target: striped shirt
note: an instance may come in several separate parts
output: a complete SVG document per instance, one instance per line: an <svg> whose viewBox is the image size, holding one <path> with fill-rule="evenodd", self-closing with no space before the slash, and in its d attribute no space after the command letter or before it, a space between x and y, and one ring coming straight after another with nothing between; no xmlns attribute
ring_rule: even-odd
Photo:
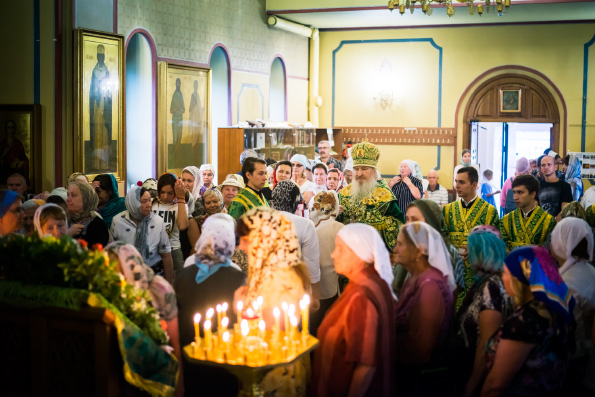
<svg viewBox="0 0 595 397"><path fill-rule="evenodd" d="M399 208L405 215L407 208L407 206L416 199L411 192L411 191L407 184L401 180L401 181L395 184L391 189L398 203ZM421 180L411 175L409 177L414 186L418 188L422 197L419 198L423 198L423 186Z"/></svg>
<svg viewBox="0 0 595 397"><path fill-rule="evenodd" d="M426 190L427 196L425 197L433 201L440 206L448 204L448 193L447 189L442 186L438 184L437 184L435 189L433 190L432 190L428 187Z"/></svg>

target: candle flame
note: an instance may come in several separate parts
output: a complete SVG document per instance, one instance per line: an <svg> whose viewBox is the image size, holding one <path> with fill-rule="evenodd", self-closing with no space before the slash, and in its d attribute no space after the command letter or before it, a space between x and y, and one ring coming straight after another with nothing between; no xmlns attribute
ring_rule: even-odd
<svg viewBox="0 0 595 397"><path fill-rule="evenodd" d="M297 326L298 322L298 321L297 317L293 316L291 316L290 321L292 326Z"/></svg>
<svg viewBox="0 0 595 397"><path fill-rule="evenodd" d="M222 311L225 312L228 310L228 303L226 302L224 302L221 306Z"/></svg>
<svg viewBox="0 0 595 397"><path fill-rule="evenodd" d="M289 307L288 312L289 316L293 316L295 313L295 311L296 309L294 304L293 304L289 305Z"/></svg>
<svg viewBox="0 0 595 397"><path fill-rule="evenodd" d="M222 327L226 328L228 326L229 322L229 321L228 317L224 317L221 322Z"/></svg>
<svg viewBox="0 0 595 397"><path fill-rule="evenodd" d="M261 331L265 331L266 327L266 324L264 320L260 320L259 323L259 328Z"/></svg>
<svg viewBox="0 0 595 397"><path fill-rule="evenodd" d="M282 302L282 306L281 304L283 310L286 311L288 310L288 306L287 302Z"/></svg>
<svg viewBox="0 0 595 397"><path fill-rule="evenodd" d="M237 304L237 310L239 311L243 310L243 306L244 306L242 301L238 301Z"/></svg>
<svg viewBox="0 0 595 397"><path fill-rule="evenodd" d="M204 323L204 330L210 330L211 328L211 322L210 320L206 320Z"/></svg>
<svg viewBox="0 0 595 397"><path fill-rule="evenodd" d="M255 317L254 316L254 312L252 308L248 308L246 312L248 317L251 318Z"/></svg>
<svg viewBox="0 0 595 397"><path fill-rule="evenodd" d="M214 310L213 308L209 308L207 311L206 316L207 319L211 319L212 318L214 314Z"/></svg>
<svg viewBox="0 0 595 397"><path fill-rule="evenodd" d="M216 310L218 313L221 312L222 307L219 303L216 307Z"/></svg>
<svg viewBox="0 0 595 397"><path fill-rule="evenodd" d="M264 300L262 296L258 296L257 299L258 305L261 306L262 306Z"/></svg>
<svg viewBox="0 0 595 397"><path fill-rule="evenodd" d="M224 331L223 338L222 336L224 342L228 342L230 338L230 334L227 330L225 333Z"/></svg>
<svg viewBox="0 0 595 397"><path fill-rule="evenodd" d="M258 311L258 309L259 305L257 301L253 301L252 304L253 309L254 307L254 311Z"/></svg>
<svg viewBox="0 0 595 397"><path fill-rule="evenodd" d="M305 300L301 300L299 303L300 307L302 310L306 310L308 305L307 306L307 302Z"/></svg>
<svg viewBox="0 0 595 397"><path fill-rule="evenodd" d="M310 304L311 300L310 302L310 296L307 294L305 294L303 298L303 300L307 303L305 304Z"/></svg>
<svg viewBox="0 0 595 397"><path fill-rule="evenodd" d="M280 311L278 307L275 307L273 310L273 314L275 318L281 317L280 316Z"/></svg>
<svg viewBox="0 0 595 397"><path fill-rule="evenodd" d="M201 319L201 317L200 313L196 313L194 316L194 323L199 323Z"/></svg>

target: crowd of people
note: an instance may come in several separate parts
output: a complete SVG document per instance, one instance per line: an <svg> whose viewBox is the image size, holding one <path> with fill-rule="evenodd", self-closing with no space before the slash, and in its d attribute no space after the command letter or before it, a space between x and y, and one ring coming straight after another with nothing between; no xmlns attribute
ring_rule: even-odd
<svg viewBox="0 0 595 397"><path fill-rule="evenodd" d="M517 159L515 175L508 179L500 191L491 187L492 171L485 170L480 184L480 170L466 149L453 173L455 195L439 184L438 170L428 170L425 179L418 163L407 158L400 163L398 174L387 183L378 173L379 147L367 142L354 144L340 161L332 156L329 141L320 141L316 160L299 153L280 161L259 158L256 152L246 150L240 158L241 171L215 185L215 170L211 164L184 167L180 176L169 173L131 185L121 198L115 176L101 173L90 180L82 173L71 174L65 187L35 195L27 191L26 179L17 173L8 177L8 190L0 189L0 238L14 234L77 238L106 247L128 281L149 290L181 364L178 395L237 395L238 381L224 370L194 365L182 356L180 348L194 341L193 316L221 302L251 302L261 297L263 320L272 322L274 306L283 301L297 306L304 293L311 297L309 332L320 340L313 355L267 373L260 386L266 395L481 396L593 395L595 389L595 272L594 260L595 192L583 189L578 159L572 154L563 158L548 149L538 160ZM501 218L495 206L495 195L500 194ZM231 312L229 320L235 322L237 313Z"/></svg>

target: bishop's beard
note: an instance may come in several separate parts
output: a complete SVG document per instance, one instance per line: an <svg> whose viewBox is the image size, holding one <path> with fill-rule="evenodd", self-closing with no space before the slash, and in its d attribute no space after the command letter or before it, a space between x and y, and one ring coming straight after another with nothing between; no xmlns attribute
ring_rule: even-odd
<svg viewBox="0 0 595 397"><path fill-rule="evenodd" d="M350 201L354 205L358 204L362 199L371 197L374 190L376 188L377 182L373 177L369 180L354 180L352 183L352 193Z"/></svg>

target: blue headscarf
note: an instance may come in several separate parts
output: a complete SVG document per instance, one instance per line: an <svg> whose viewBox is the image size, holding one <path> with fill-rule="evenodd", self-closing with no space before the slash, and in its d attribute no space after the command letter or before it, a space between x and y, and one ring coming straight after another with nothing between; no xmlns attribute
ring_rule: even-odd
<svg viewBox="0 0 595 397"><path fill-rule="evenodd" d="M119 197L119 194L117 181L113 174L103 174L109 176L111 183L112 195L106 205L98 211L107 227L110 229L112 220L114 216L126 210L125 199L124 197Z"/></svg>
<svg viewBox="0 0 595 397"><path fill-rule="evenodd" d="M499 274L503 269L504 259L506 255L506 245L501 238L497 229L492 226L486 225L482 225L473 229L469 235L468 240L469 258L469 262L475 274L475 282L479 281L484 275L491 274Z"/></svg>
<svg viewBox="0 0 595 397"><path fill-rule="evenodd" d="M579 201L582 196L583 190L583 183L581 177L581 170L582 166L581 162L577 156L573 154L569 154L569 159L567 171L565 175L565 181L570 184L574 182L576 186L573 192L573 201Z"/></svg>
<svg viewBox="0 0 595 397"><path fill-rule="evenodd" d="M531 245L514 249L505 259L505 263L510 273L524 285L528 285L535 299L542 302L561 319L568 325L573 322L573 311L575 302L567 286L562 279L558 271L555 261L550 255L547 248Z"/></svg>
<svg viewBox="0 0 595 397"><path fill-rule="evenodd" d="M1 191L0 190L0 195L2 195L2 199L0 202L0 218L1 218L7 213L9 209L18 197L19 195L15 191L9 190L5 190L3 196Z"/></svg>

